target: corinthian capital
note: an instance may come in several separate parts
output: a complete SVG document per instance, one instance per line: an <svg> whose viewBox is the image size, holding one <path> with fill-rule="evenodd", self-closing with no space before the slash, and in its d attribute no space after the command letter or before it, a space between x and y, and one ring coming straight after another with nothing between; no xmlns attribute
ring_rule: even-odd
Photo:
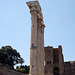
<svg viewBox="0 0 75 75"><path fill-rule="evenodd" d="M38 19L39 18L43 19L43 17L40 5L38 1L31 1L27 2L27 4L30 10L30 12L35 11L37 11L38 15Z"/></svg>

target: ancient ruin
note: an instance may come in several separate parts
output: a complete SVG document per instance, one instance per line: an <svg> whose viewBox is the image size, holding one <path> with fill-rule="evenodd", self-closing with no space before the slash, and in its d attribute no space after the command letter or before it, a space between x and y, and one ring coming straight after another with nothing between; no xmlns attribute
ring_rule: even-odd
<svg viewBox="0 0 75 75"><path fill-rule="evenodd" d="M27 4L30 10L31 18L31 38L30 53L30 75L75 75L75 61L64 62L64 58L62 52L62 47L60 46L57 48L53 48L52 46L44 47L44 30L45 26L43 22L43 16L42 11L40 5L38 1L31 1L27 2Z"/></svg>
<svg viewBox="0 0 75 75"><path fill-rule="evenodd" d="M75 75L75 61L72 61L64 62L64 57L62 51L62 46L58 46L58 48L54 48L51 46L44 47L44 32L45 24L44 26L43 16L40 4L39 4L38 0L34 0L36 1L31 1L27 2L27 4L30 10L31 18L31 38L30 53L30 75ZM0 75L26 75L28 74L23 74L19 72L18 72L11 68L11 66L0 65Z"/></svg>
<svg viewBox="0 0 75 75"><path fill-rule="evenodd" d="M43 23L43 17L40 5L38 1L31 1L27 2L27 4L30 10L31 16L31 40L30 53L30 74L33 75L44 75L44 29L45 25Z"/></svg>

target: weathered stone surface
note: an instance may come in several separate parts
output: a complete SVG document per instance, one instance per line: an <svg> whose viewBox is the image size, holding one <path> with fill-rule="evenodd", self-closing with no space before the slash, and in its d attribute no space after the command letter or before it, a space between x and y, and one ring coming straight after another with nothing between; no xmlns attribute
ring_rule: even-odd
<svg viewBox="0 0 75 75"><path fill-rule="evenodd" d="M45 47L44 51L45 49L45 75L75 75L75 61L64 62L64 60L62 52L62 48L60 45L58 48L54 48L50 46L46 47Z"/></svg>
<svg viewBox="0 0 75 75"><path fill-rule="evenodd" d="M44 75L44 29L45 25L43 23L43 17L40 5L38 1L31 1L27 2L27 4L30 10L31 16L31 40L30 53L30 74L33 75Z"/></svg>
<svg viewBox="0 0 75 75"><path fill-rule="evenodd" d="M28 7L29 7L31 15L31 39L30 54L30 74L33 75L75 75L75 65L69 62L64 62L64 58L62 52L62 47L60 46L57 47L59 48L54 48L51 46L45 47L44 49L44 29L45 25L43 23L43 16L40 5L38 1L30 1L28 2L27 3ZM45 61L45 65L44 63Z"/></svg>

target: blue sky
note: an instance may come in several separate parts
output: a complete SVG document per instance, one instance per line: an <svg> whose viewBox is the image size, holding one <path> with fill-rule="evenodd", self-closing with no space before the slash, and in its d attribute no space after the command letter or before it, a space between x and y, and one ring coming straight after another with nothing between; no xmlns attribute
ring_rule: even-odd
<svg viewBox="0 0 75 75"><path fill-rule="evenodd" d="M59 46L57 45L62 45L64 58L65 61L75 60L75 0L40 0L39 2L41 6L43 14L44 19L44 23L46 27L45 30L44 40L45 46L49 46L48 45L52 46L56 48ZM25 64L29 65L30 57L30 40L31 24L31 17L28 6L27 7L26 2L29 0L0 0L0 47L8 45L10 45L18 51L24 59L25 60Z"/></svg>

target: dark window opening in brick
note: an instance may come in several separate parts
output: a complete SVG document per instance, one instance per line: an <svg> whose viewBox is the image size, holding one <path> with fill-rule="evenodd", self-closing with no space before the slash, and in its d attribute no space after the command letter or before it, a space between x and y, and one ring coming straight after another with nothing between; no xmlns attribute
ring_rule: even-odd
<svg viewBox="0 0 75 75"><path fill-rule="evenodd" d="M47 61L47 64L51 64L51 61Z"/></svg>

